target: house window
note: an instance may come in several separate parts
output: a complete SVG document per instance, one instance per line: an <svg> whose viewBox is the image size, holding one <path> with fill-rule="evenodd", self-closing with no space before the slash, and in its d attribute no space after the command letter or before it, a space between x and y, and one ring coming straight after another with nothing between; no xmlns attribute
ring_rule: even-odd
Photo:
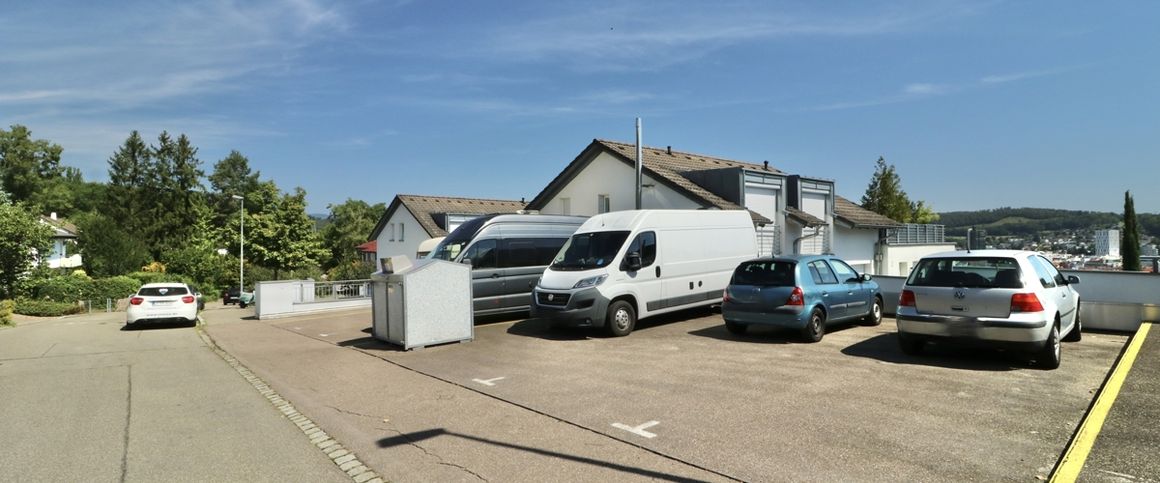
<svg viewBox="0 0 1160 483"><path fill-rule="evenodd" d="M398 241L402 242L403 240L404 242L404 231L405 225L401 223L399 225Z"/></svg>
<svg viewBox="0 0 1160 483"><path fill-rule="evenodd" d="M606 213L611 211L610 206L610 200L609 195L605 194L598 194L598 200L597 213Z"/></svg>
<svg viewBox="0 0 1160 483"><path fill-rule="evenodd" d="M561 212L560 214L565 215L571 215L570 204L570 198L560 198Z"/></svg>
<svg viewBox="0 0 1160 483"><path fill-rule="evenodd" d="M396 224L392 223L389 226L389 241L395 241L395 225Z"/></svg>

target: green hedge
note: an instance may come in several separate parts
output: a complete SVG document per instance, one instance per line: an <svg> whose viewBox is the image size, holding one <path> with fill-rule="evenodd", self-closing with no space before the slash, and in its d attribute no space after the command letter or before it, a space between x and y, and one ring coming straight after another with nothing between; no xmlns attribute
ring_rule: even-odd
<svg viewBox="0 0 1160 483"><path fill-rule="evenodd" d="M71 275L47 278L36 280L29 283L27 298L64 303L73 303L79 301L85 301L102 302L107 298L115 300L125 298L135 293L142 284L137 279L125 276L119 276L95 280L83 275Z"/></svg>
<svg viewBox="0 0 1160 483"><path fill-rule="evenodd" d="M15 303L15 313L29 316L50 317L74 314L82 312L84 308L75 303L66 303L43 300L38 300L18 299Z"/></svg>
<svg viewBox="0 0 1160 483"><path fill-rule="evenodd" d="M11 300L0 300L0 326L13 325L12 315L15 308L15 303Z"/></svg>
<svg viewBox="0 0 1160 483"><path fill-rule="evenodd" d="M142 284L136 279L126 276L117 276L106 278L93 280L93 286L91 294L87 299L95 302L99 302L108 299L116 300L128 297L136 293Z"/></svg>

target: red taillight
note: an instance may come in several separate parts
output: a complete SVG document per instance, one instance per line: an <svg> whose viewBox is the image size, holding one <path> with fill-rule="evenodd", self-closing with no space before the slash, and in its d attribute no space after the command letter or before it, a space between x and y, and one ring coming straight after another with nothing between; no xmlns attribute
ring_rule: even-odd
<svg viewBox="0 0 1160 483"><path fill-rule="evenodd" d="M916 305L915 296L913 291L909 290L903 290L900 294L898 305L901 307L915 307Z"/></svg>
<svg viewBox="0 0 1160 483"><path fill-rule="evenodd" d="M729 293L728 289L726 289L723 294L723 302L729 302L732 300L729 294Z"/></svg>
<svg viewBox="0 0 1160 483"><path fill-rule="evenodd" d="M1037 296L1033 293L1017 293L1012 295L1010 311L1013 312L1040 312L1044 310L1042 305Z"/></svg>
<svg viewBox="0 0 1160 483"><path fill-rule="evenodd" d="M794 287L794 288L787 300L786 299L785 305L801 306L804 305L804 294L803 290L799 287Z"/></svg>
<svg viewBox="0 0 1160 483"><path fill-rule="evenodd" d="M182 297L182 302L188 304L192 303L195 301L195 297L187 295Z"/></svg>
<svg viewBox="0 0 1160 483"><path fill-rule="evenodd" d="M143 298L139 297L132 297L128 302L132 305L140 305L144 300Z"/></svg>

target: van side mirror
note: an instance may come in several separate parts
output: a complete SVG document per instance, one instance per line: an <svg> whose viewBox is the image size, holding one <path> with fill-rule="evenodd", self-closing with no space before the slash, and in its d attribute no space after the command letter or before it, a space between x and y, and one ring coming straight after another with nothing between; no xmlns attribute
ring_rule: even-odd
<svg viewBox="0 0 1160 483"><path fill-rule="evenodd" d="M465 258L461 260L460 263L465 264L470 266L472 264L472 260L469 258Z"/></svg>
<svg viewBox="0 0 1160 483"><path fill-rule="evenodd" d="M1067 278L1068 284L1076 284L1080 283L1080 279L1078 276L1074 275L1068 275Z"/></svg>
<svg viewBox="0 0 1160 483"><path fill-rule="evenodd" d="M641 254L638 252L631 252L626 255L624 266L627 271L637 271L642 267Z"/></svg>
<svg viewBox="0 0 1160 483"><path fill-rule="evenodd" d="M864 273L860 275L859 279L863 282L867 282L872 280L872 276L868 273Z"/></svg>

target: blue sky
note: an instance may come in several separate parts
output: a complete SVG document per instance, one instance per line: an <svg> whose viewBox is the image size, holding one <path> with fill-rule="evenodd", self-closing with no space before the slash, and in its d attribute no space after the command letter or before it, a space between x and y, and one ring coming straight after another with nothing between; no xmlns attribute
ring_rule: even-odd
<svg viewBox="0 0 1160 483"><path fill-rule="evenodd" d="M1132 190L1139 212L1160 212L1160 12L1159 2L1062 2L1054 1L752 2L497 1L152 0L115 2L49 1L8 4L0 20L0 125L22 124L64 147L64 163L81 168L87 179L106 180L107 159L134 128L153 140L162 129L191 136L208 171L233 148L245 154L253 167L284 189L304 187L313 213L350 198L387 203L396 193L531 199L594 138L634 141L634 117L643 117L645 144L759 163L764 160L785 171L836 180L839 194L858 201L880 154L897 167L908 195L943 211L1019 206L1121 211L1124 190Z"/></svg>

